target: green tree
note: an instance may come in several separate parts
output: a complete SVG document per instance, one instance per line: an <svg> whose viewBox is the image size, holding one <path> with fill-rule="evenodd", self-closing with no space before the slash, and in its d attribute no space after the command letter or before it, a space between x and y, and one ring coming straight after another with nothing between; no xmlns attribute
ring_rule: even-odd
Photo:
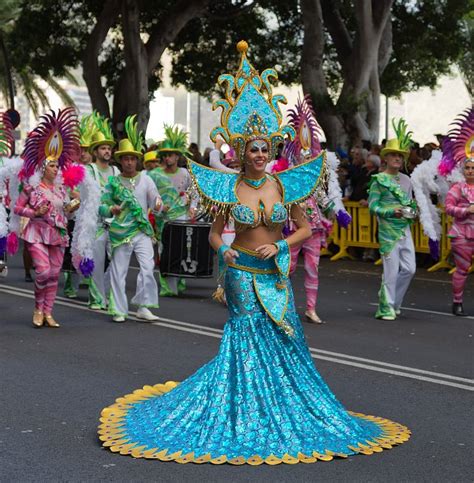
<svg viewBox="0 0 474 483"><path fill-rule="evenodd" d="M22 2L18 0L0 0L0 91L5 99L8 99L9 107L15 109L15 93L18 91L22 92L35 115L39 115L41 109L49 107L48 99L44 92L44 88L40 83L41 79L58 94L63 101L69 104L74 104L68 93L61 86L53 76L50 68L43 68L41 73L36 72L30 65L24 63L16 56L13 47L15 40L14 34L16 23L21 14ZM76 81L67 68L63 70L63 76L74 82Z"/></svg>
<svg viewBox="0 0 474 483"><path fill-rule="evenodd" d="M180 34L171 46L173 54L173 82L208 96L218 74L236 65L227 63L229 59L235 60L233 45L241 38L249 39L252 61L257 68L276 64L281 83L301 83L305 93L311 93L318 118L327 136L330 145L345 144L362 139L377 140L380 115L380 93L397 96L404 92L425 86L434 87L440 75L450 72L453 65L460 57L465 45L462 36L462 18L468 10L468 0L416 0L409 2L398 0L297 0L291 1L257 2L248 10L232 18L215 18L211 15L193 20L187 29Z"/></svg>

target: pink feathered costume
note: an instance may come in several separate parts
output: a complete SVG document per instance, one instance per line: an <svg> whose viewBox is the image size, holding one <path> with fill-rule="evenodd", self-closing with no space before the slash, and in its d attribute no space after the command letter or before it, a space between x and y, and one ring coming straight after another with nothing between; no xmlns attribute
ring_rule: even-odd
<svg viewBox="0 0 474 483"><path fill-rule="evenodd" d="M14 211L17 215L30 219L21 235L32 258L35 270L35 309L47 315L51 314L57 291L59 277L64 255L64 248L68 246L67 219L64 207L69 200L64 188L60 186L49 187L42 183L37 188L26 184L16 203ZM36 209L46 204L49 206L48 211L42 216L35 216Z"/></svg>
<svg viewBox="0 0 474 483"><path fill-rule="evenodd" d="M451 239L451 246L456 268L452 278L453 286L453 303L462 303L464 289L468 275L469 268L472 262L472 258L474 255L474 214L468 211L470 205L474 204L474 185L470 185L465 182L459 182L452 186L447 195L445 203L445 209L447 214L454 217L454 221L448 235Z"/></svg>
<svg viewBox="0 0 474 483"><path fill-rule="evenodd" d="M332 223L323 216L317 202L315 197L311 196L305 203L303 207L305 211L312 230L312 236L301 244L290 247L291 259L291 264L290 273L293 274L297 266L298 255L302 250L304 259L305 279L304 285L306 294L306 310L315 310L316 306L319 284L318 270L320 258L321 249L326 246L326 239L332 228Z"/></svg>

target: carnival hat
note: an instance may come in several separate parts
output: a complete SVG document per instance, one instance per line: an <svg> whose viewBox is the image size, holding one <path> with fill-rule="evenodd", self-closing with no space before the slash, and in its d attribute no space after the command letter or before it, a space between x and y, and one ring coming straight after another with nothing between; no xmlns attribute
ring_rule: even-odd
<svg viewBox="0 0 474 483"><path fill-rule="evenodd" d="M144 154L143 164L150 162L158 161L159 160L158 155L159 154L155 151L149 151Z"/></svg>
<svg viewBox="0 0 474 483"><path fill-rule="evenodd" d="M164 128L165 134L165 138L159 145L157 152L158 155L164 155L167 153L173 153L180 154L186 157L190 158L192 157L191 153L187 150L187 140L188 136L186 132L182 130L177 126L173 127L166 124Z"/></svg>
<svg viewBox="0 0 474 483"><path fill-rule="evenodd" d="M108 145L112 147L116 145L114 138L110 125L109 120L96 112L92 113L92 118L96 128L96 132L92 135L90 144L89 149L91 153L95 148L104 145Z"/></svg>
<svg viewBox="0 0 474 483"><path fill-rule="evenodd" d="M405 160L408 158L409 152L409 151L401 149L400 147L399 140L396 138L392 139L390 139L386 142L386 146L381 150L381 157L383 158L388 154L398 154L402 155Z"/></svg>
<svg viewBox="0 0 474 483"><path fill-rule="evenodd" d="M121 140L117 150L114 154L115 159L118 160L122 156L128 155L135 156L142 160L143 156L144 140L142 131L138 131L138 125L136 119L136 115L128 116L125 121L125 132L127 137Z"/></svg>
<svg viewBox="0 0 474 483"><path fill-rule="evenodd" d="M405 161L406 162L410 153L410 146L412 141L411 136L413 131L408 131L408 126L405 120L401 118L397 124L393 118L392 121L392 125L396 135L396 138L390 139L387 142L385 147L381 151L380 155L383 159L387 154L393 153L402 155Z"/></svg>

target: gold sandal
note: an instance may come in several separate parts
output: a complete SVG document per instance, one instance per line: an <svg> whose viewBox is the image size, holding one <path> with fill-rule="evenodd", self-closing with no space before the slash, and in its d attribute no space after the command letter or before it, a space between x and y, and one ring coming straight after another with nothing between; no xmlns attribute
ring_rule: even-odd
<svg viewBox="0 0 474 483"><path fill-rule="evenodd" d="M305 312L305 315L308 320L309 321L313 323L319 324L323 324L324 323L319 317L314 310L310 311L309 310Z"/></svg>
<svg viewBox="0 0 474 483"><path fill-rule="evenodd" d="M51 314L49 315L45 315L44 318L45 325L52 328L56 328L60 327L60 324L57 322L55 320Z"/></svg>
<svg viewBox="0 0 474 483"><path fill-rule="evenodd" d="M32 323L34 327L39 328L43 326L44 320L44 313L38 310L34 310Z"/></svg>

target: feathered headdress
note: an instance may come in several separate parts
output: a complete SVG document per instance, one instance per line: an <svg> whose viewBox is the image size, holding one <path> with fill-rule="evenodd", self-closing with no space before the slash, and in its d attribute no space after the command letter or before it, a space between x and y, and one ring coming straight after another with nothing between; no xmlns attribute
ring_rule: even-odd
<svg viewBox="0 0 474 483"><path fill-rule="evenodd" d="M136 120L136 115L126 117L125 124L125 131L127 138L122 139L119 143L118 149L114 155L117 160L120 156L129 155L137 156L139 158L143 158L144 142L144 137L143 132L138 130L138 124Z"/></svg>
<svg viewBox="0 0 474 483"><path fill-rule="evenodd" d="M451 173L456 166L461 164L467 159L474 160L474 105L467 109L454 120L452 124L454 127L449 131L447 136L443 140L442 147L443 155L438 168L440 174L445 176Z"/></svg>
<svg viewBox="0 0 474 483"><path fill-rule="evenodd" d="M95 127L95 131L92 136L90 145L89 149L91 153L96 147L103 145L107 145L114 146L115 144L114 136L108 119L100 115L98 112L94 111L92 114L92 119Z"/></svg>
<svg viewBox="0 0 474 483"><path fill-rule="evenodd" d="M188 151L187 147L188 143L188 134L177 126L174 127L169 125L165 125L164 128L165 134L165 138L159 145L158 150L158 154L164 154L168 152L173 152L181 154L188 158L192 158L192 154Z"/></svg>
<svg viewBox="0 0 474 483"><path fill-rule="evenodd" d="M13 126L11 120L7 113L3 113L0 117L0 156L10 157L12 154L14 141L13 132Z"/></svg>
<svg viewBox="0 0 474 483"><path fill-rule="evenodd" d="M94 114L88 114L90 115L85 115L81 117L79 125L80 137L80 146L84 148L89 148L93 140L93 137L98 130L97 126L94 119Z"/></svg>
<svg viewBox="0 0 474 483"><path fill-rule="evenodd" d="M77 159L79 152L79 124L75 108L69 107L62 110L58 110L57 114L53 111L40 117L40 123L34 130L30 132L26 141L24 150L21 156L24 160L24 164L19 177L23 180L30 178L35 172L41 170L45 161L57 161L60 169L64 170L69 167L71 163Z"/></svg>
<svg viewBox="0 0 474 483"><path fill-rule="evenodd" d="M395 132L396 138L388 140L385 147L381 151L381 155L382 159L385 155L392 153L401 154L406 162L410 152L410 148L412 141L412 131L408 131L408 126L405 120L401 118L396 122L394 117L392 120L392 126Z"/></svg>
<svg viewBox="0 0 474 483"><path fill-rule="evenodd" d="M298 94L297 102L294 108L288 111L288 117L290 126L292 126L296 133L294 140L286 143L284 151L284 157L287 158L290 164L295 165L300 164L305 156L310 155L312 159L317 156L321 151L321 147L319 137L321 134L321 129L315 117L309 94L305 96L301 99Z"/></svg>
<svg viewBox="0 0 474 483"><path fill-rule="evenodd" d="M277 72L273 69L266 69L260 74L250 63L247 58L248 43L241 40L236 46L241 55L240 65L235 75L227 74L221 75L218 79L218 83L225 86L225 98L214 103L213 109L222 108L221 119L221 126L213 128L209 136L214 143L219 134L225 141L235 149L238 158L243 162L246 143L254 139L262 139L268 142L270 150L270 159L274 159L276 155L278 146L288 136L292 139L295 133L293 128L289 126L282 126L282 114L279 106L280 102L286 104L286 98L281 95L273 95L273 89L270 79L278 79Z"/></svg>

